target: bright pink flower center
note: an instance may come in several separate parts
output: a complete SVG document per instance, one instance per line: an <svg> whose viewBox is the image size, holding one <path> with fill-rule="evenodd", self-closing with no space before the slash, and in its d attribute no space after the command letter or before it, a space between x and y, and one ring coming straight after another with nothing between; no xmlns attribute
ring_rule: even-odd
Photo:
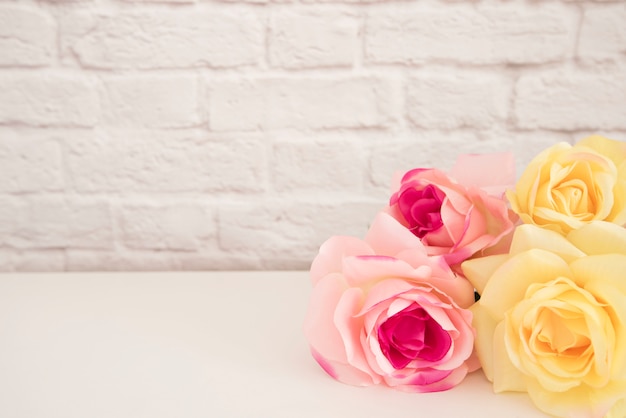
<svg viewBox="0 0 626 418"><path fill-rule="evenodd" d="M445 195L442 191L433 185L430 184L420 190L412 188L405 189L399 196L397 202L399 210L409 225L409 229L419 238L423 238L427 233L439 229L443 224L440 211Z"/></svg>
<svg viewBox="0 0 626 418"><path fill-rule="evenodd" d="M442 359L450 349L452 342L450 335L422 308L415 303L387 319L378 329L378 339L382 351L395 369L401 369L407 366L412 360L419 359L434 362Z"/></svg>

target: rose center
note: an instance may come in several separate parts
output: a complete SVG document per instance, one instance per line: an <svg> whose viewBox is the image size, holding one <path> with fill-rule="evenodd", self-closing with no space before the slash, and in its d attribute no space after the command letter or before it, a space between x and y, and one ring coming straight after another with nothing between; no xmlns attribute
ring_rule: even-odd
<svg viewBox="0 0 626 418"><path fill-rule="evenodd" d="M428 185L420 190L410 188L402 192L398 199L398 207L401 213L408 223L411 231L421 239L428 233L436 230L442 227L441 208L445 195L442 191L433 185Z"/></svg>
<svg viewBox="0 0 626 418"><path fill-rule="evenodd" d="M441 360L448 352L452 343L450 335L422 308L415 303L389 318L378 328L378 340L383 353L395 369L402 369L415 359L420 359L431 362Z"/></svg>
<svg viewBox="0 0 626 418"><path fill-rule="evenodd" d="M586 334L587 326L584 318L581 313L569 310L550 307L542 309L537 322L542 325L538 327L537 340L539 342L545 344L546 348L546 352L557 354L561 356L568 356L579 357L589 347L590 341Z"/></svg>
<svg viewBox="0 0 626 418"><path fill-rule="evenodd" d="M552 190L552 197L558 210L569 215L582 214L586 214L595 210L595 205L588 193L586 185L581 181L577 179L573 179L562 183L560 186Z"/></svg>

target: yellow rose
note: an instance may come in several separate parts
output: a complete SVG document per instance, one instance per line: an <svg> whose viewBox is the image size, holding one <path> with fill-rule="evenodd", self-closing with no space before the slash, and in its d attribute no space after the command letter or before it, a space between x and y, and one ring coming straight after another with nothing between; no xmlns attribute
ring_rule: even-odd
<svg viewBox="0 0 626 418"><path fill-rule="evenodd" d="M622 399L616 403L609 413L605 418L622 418L626 417L626 398Z"/></svg>
<svg viewBox="0 0 626 418"><path fill-rule="evenodd" d="M495 392L512 391L527 392L535 404L544 412L561 417L604 417L613 406L612 416L618 417L624 407L622 399L626 396L626 229L612 223L597 221L572 231L566 236L531 225L521 225L515 230L509 254L491 256L466 261L462 265L464 273L482 296L472 308L476 332L475 348L486 376L493 384Z"/></svg>
<svg viewBox="0 0 626 418"><path fill-rule="evenodd" d="M565 234L594 220L603 220L624 226L626 222L626 142L621 142L598 136L591 136L580 141L574 146L564 143L559 143L545 150L533 159L522 174L514 190L507 191L507 196L513 209L520 217L523 222L533 224Z"/></svg>

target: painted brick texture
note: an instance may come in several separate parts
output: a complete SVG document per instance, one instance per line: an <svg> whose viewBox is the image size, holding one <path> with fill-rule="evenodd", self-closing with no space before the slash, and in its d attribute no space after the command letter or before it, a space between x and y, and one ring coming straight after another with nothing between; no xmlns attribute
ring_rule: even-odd
<svg viewBox="0 0 626 418"><path fill-rule="evenodd" d="M376 212L386 203L393 173L420 166L450 167L459 152L514 151L519 171L540 150L559 141L572 142L594 132L626 141L626 3L621 0L555 0L547 3L516 0L92 0L0 1L0 271L193 270L230 269L307 269L321 242L333 234L363 235Z"/></svg>

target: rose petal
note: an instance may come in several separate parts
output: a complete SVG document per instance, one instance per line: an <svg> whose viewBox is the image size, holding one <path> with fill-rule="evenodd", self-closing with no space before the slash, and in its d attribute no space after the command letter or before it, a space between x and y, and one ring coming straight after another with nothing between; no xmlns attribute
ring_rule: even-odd
<svg viewBox="0 0 626 418"><path fill-rule="evenodd" d="M488 193L495 196L501 196L507 188L512 187L515 183L516 179L515 170L515 162L513 154L508 152L502 153L476 154L462 154L458 156L455 164L449 172L450 176L466 187L475 187L483 189Z"/></svg>
<svg viewBox="0 0 626 418"><path fill-rule="evenodd" d="M384 378L388 385L405 392L414 392L425 393L443 391L448 390L457 385L464 379L468 372L468 368L465 365L453 370L443 371L434 369L421 371L414 375L397 378L393 376Z"/></svg>
<svg viewBox="0 0 626 418"><path fill-rule="evenodd" d="M394 298L399 295L412 290L415 289L415 285L408 282L406 280L390 278L390 279L375 284L369 291L363 304L361 311L357 313L360 317L377 305L382 301L387 301ZM389 302L385 302L387 307Z"/></svg>
<svg viewBox="0 0 626 418"><path fill-rule="evenodd" d="M622 398L622 399L615 403L609 412L604 418L621 418L626 417L626 398Z"/></svg>
<svg viewBox="0 0 626 418"><path fill-rule="evenodd" d="M505 344L505 333L506 329L504 320L495 327L493 335L493 364L495 365L493 369L493 375L494 391L497 393L508 391L515 391L524 392L527 390L524 376L511 360L508 353L508 349Z"/></svg>
<svg viewBox="0 0 626 418"><path fill-rule="evenodd" d="M335 325L335 308L339 303L346 289L345 282L340 274L331 274L319 281L317 286L313 289L309 306L304 321L304 333L309 343L313 356L326 372L336 379L345 383L361 386L380 382L380 377L356 359L360 369L349 363L344 339ZM356 329L361 328L355 323L346 326ZM361 319L352 319L346 319L357 322ZM358 357L351 353L352 358Z"/></svg>
<svg viewBox="0 0 626 418"><path fill-rule="evenodd" d="M605 156L612 160L617 167L626 160L626 142L612 140L599 135L593 135L580 140L576 145L590 148L604 156Z"/></svg>
<svg viewBox="0 0 626 418"><path fill-rule="evenodd" d="M465 276L478 292L480 294L482 294L486 285L493 274L504 262L510 258L510 255L506 254L499 254L501 255L496 255L484 257L480 257L468 260L462 263L462 271Z"/></svg>
<svg viewBox="0 0 626 418"><path fill-rule="evenodd" d="M626 269L626 255L618 254L604 254L602 255L595 255L582 258L575 261L570 264L571 271L578 285L584 288L592 284L593 281L601 278L603 283L609 284L619 290L622 294L626 295L626 281L625 277Z"/></svg>
<svg viewBox="0 0 626 418"><path fill-rule="evenodd" d="M345 362L347 359L342 338L340 334L334 325L334 310L342 295L346 288L345 282L340 274L336 273L327 276L320 280L317 285L312 291L309 306L305 317L304 328L305 335L309 342L316 350L323 357L330 360Z"/></svg>
<svg viewBox="0 0 626 418"><path fill-rule="evenodd" d="M342 339L345 349L347 362L351 365L367 373L371 372L364 355L363 350L360 344L360 330L362 326L362 319L358 318L356 314L360 311L364 298L364 293L362 289L356 288L348 288L342 295L336 306L333 318L333 322Z"/></svg>
<svg viewBox="0 0 626 418"><path fill-rule="evenodd" d="M613 382L602 388L601 391L592 390L584 384L564 392L551 392L542 387L538 382L528 378L527 386L529 395L531 399L539 409L546 413L556 416L574 418L600 418L604 417L614 404L624 396L624 386L622 382Z"/></svg>
<svg viewBox="0 0 626 418"><path fill-rule="evenodd" d="M562 141L544 150L535 157L528 165L517 182L514 190L506 191L513 210L520 214L529 214L529 212L535 205L535 196L541 180L542 170L549 161L553 161L557 155L567 150L571 149L571 145ZM521 197L528 198L528 201L520 198Z"/></svg>
<svg viewBox="0 0 626 418"><path fill-rule="evenodd" d="M610 213L607 217L606 220L622 226L626 226L626 160L618 166L618 172L613 196L614 198L613 206Z"/></svg>
<svg viewBox="0 0 626 418"><path fill-rule="evenodd" d="M476 330L475 347L477 356L480 361L484 373L488 380L493 382L494 376L494 357L493 352L494 340L493 336L498 323L482 305L480 301L469 308L473 315L473 325Z"/></svg>
<svg viewBox="0 0 626 418"><path fill-rule="evenodd" d="M613 253L626 255L626 230L622 227L613 223L596 221L579 228L581 229L571 231L567 236L567 240L585 253L589 255Z"/></svg>
<svg viewBox="0 0 626 418"><path fill-rule="evenodd" d="M568 277L571 273L568 266L562 258L545 250L532 249L514 256L508 260L494 272L481 296L481 303L497 321L504 319L504 313L518 302L523 299L528 286L533 283L544 283L560 276Z"/></svg>
<svg viewBox="0 0 626 418"><path fill-rule="evenodd" d="M415 249L416 252L421 252L425 253L425 249L420 239L418 238L389 214L380 212L375 218L366 235L365 241L373 249L376 254L383 255L394 256L400 252L407 249Z"/></svg>
<svg viewBox="0 0 626 418"><path fill-rule="evenodd" d="M318 254L313 261L310 270L310 277L314 286L324 277L331 273L337 272L341 272L342 266L342 261L345 256L356 255L372 255L376 253L362 240L353 237L345 236L333 236L323 243L320 247Z"/></svg>
<svg viewBox="0 0 626 418"><path fill-rule="evenodd" d="M356 287L372 285L384 279L401 277L402 278L421 277L424 273L423 269L413 267L404 261L392 257L384 256L352 256L343 258L343 265L342 269L348 285Z"/></svg>
<svg viewBox="0 0 626 418"><path fill-rule="evenodd" d="M566 239L559 233L530 225L520 225L515 230L510 249L510 254L518 254L531 249L542 249L557 254L568 262L586 255L569 240Z"/></svg>
<svg viewBox="0 0 626 418"><path fill-rule="evenodd" d="M585 289L597 296L601 302L605 303L613 308L606 310L609 316L615 333L615 338L614 353L611 367L612 373L617 376L626 376L626 304L624 304L624 299L626 295L614 286L599 281L589 280L586 285Z"/></svg>

